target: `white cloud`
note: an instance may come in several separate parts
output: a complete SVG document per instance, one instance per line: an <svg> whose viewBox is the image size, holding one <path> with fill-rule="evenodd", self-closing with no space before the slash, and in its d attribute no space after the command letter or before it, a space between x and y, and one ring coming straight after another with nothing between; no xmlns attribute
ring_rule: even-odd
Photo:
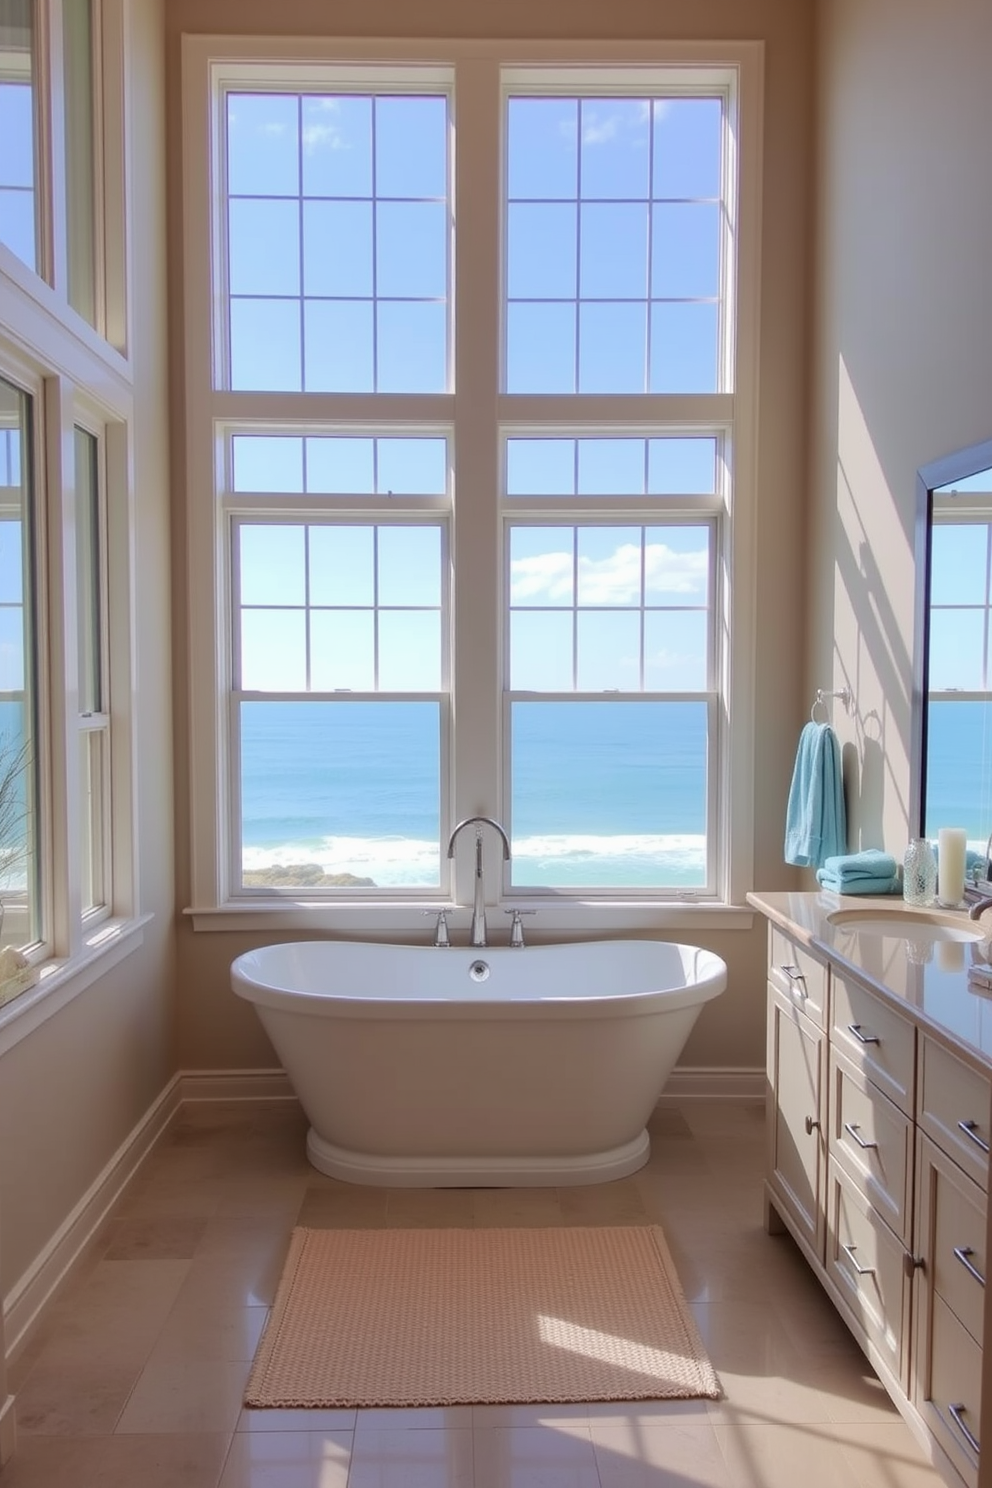
<svg viewBox="0 0 992 1488"><path fill-rule="evenodd" d="M613 554L601 559L580 557L578 567L581 603L593 605L639 604L641 579L641 547L627 542L619 546ZM513 603L570 603L572 598L572 559L570 551L561 551L515 560L511 566L511 599ZM644 552L645 586L649 594L674 594L704 597L708 578L708 556L705 551L679 552L661 543L649 543Z"/></svg>

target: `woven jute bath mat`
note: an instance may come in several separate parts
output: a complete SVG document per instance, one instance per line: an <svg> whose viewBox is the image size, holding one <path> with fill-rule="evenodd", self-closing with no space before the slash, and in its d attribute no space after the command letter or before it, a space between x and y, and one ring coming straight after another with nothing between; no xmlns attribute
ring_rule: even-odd
<svg viewBox="0 0 992 1488"><path fill-rule="evenodd" d="M245 1404L253 1407L316 1408L719 1397L720 1387L685 1301L659 1227L616 1227L375 1230L294 1230L270 1319L261 1340L246 1389Z"/></svg>

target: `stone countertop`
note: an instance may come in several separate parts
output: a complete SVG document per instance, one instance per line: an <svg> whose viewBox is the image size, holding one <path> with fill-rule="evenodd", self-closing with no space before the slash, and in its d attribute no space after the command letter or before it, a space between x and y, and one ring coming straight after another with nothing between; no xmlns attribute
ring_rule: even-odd
<svg viewBox="0 0 992 1488"><path fill-rule="evenodd" d="M975 965L992 966L992 942L987 938L965 941L933 940L912 931L914 909L897 896L848 896L822 890L811 892L750 892L747 901L797 941L888 1000L910 1012L915 1022L984 1070L992 1069L992 990L977 989L967 978L968 967ZM895 925L890 933L859 933L855 924L833 924L831 916L846 909L908 916L905 934ZM960 917L963 931L980 929L963 910L940 912L942 918Z"/></svg>

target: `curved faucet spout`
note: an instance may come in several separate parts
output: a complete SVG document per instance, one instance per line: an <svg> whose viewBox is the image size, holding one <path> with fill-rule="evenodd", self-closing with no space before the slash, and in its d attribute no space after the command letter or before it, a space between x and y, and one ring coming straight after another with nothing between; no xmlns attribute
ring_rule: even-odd
<svg viewBox="0 0 992 1488"><path fill-rule="evenodd" d="M482 826L491 826L501 839L504 860L510 860L510 844L506 833L501 825L493 818L481 814L464 819L457 824L450 835L447 851L448 858L453 859L457 835L465 828L474 825L476 830L476 856L472 920L471 925L471 946L484 947L488 944L485 911L485 893L483 871L483 857Z"/></svg>

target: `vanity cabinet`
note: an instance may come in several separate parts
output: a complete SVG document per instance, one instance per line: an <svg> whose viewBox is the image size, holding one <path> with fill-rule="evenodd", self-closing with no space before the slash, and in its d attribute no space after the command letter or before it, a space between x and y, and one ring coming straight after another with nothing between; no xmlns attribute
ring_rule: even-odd
<svg viewBox="0 0 992 1488"><path fill-rule="evenodd" d="M908 1421L931 1447L935 1463L952 1485L986 1488L992 1483L992 1453L983 1475L979 1455L985 1397L992 1394L992 1382L982 1385L988 1217L987 1199L992 1071L958 1057L928 1031L910 1008L884 997L770 922L768 985L768 1160L765 1191L768 1229L788 1227Z"/></svg>

